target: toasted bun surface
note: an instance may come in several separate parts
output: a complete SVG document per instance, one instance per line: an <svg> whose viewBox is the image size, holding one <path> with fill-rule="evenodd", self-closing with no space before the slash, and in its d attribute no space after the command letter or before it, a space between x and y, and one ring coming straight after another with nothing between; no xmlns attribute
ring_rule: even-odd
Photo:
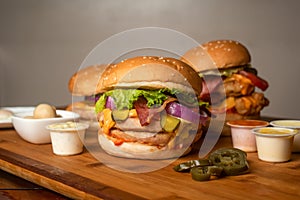
<svg viewBox="0 0 300 200"><path fill-rule="evenodd" d="M121 88L139 88L150 89L171 88L178 89L182 91L193 92L200 94L202 87L202 81L192 67L181 61L176 59L172 58L149 56L145 56L141 57L136 57L127 59L115 65L108 66L104 72L98 84L98 91L104 92L112 89L116 87Z"/></svg>
<svg viewBox="0 0 300 200"><path fill-rule="evenodd" d="M251 57L249 52L245 46L238 41L228 40L215 40L203 44L188 51L182 56L182 60L188 63L198 72L209 70L216 68L223 69L249 64L251 61ZM211 59L207 61L207 53Z"/></svg>
<svg viewBox="0 0 300 200"><path fill-rule="evenodd" d="M89 66L78 71L70 78L68 85L69 91L75 96L90 96L98 93L97 89L97 85L103 71L107 66L108 65L92 65L94 66Z"/></svg>

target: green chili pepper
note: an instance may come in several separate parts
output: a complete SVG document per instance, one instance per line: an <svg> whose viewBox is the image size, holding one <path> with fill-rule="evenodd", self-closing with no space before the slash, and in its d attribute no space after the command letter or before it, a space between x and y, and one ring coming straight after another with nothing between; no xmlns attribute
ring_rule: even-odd
<svg viewBox="0 0 300 200"><path fill-rule="evenodd" d="M197 181L206 181L210 180L211 175L212 174L208 172L207 167L193 167L195 168L191 168L190 172L192 176L192 180L193 179Z"/></svg>
<svg viewBox="0 0 300 200"><path fill-rule="evenodd" d="M247 172L249 168L249 165L246 158L247 158L247 154L243 151L239 149L233 148L223 148L217 150L213 152L209 155L209 159L212 163L214 165L220 167L224 168L223 169L224 174L229 176L238 175Z"/></svg>
<svg viewBox="0 0 300 200"><path fill-rule="evenodd" d="M198 160L193 160L181 163L180 164L175 166L176 167L173 167L174 170L178 172L188 172L192 169L190 168L196 167L200 167L207 166L211 165L211 164L210 160L206 159L200 159Z"/></svg>
<svg viewBox="0 0 300 200"><path fill-rule="evenodd" d="M216 166L207 166L207 172L209 173L213 176L218 176L218 177L222 175L223 169L222 167Z"/></svg>
<svg viewBox="0 0 300 200"><path fill-rule="evenodd" d="M191 168L190 172L192 176L192 180L193 179L197 181L206 181L210 180L211 176L221 176L223 169L222 167L214 166L205 166L203 167L195 167Z"/></svg>
<svg viewBox="0 0 300 200"><path fill-rule="evenodd" d="M211 179L211 176L219 177L223 175L229 175L227 176L238 175L247 172L249 168L249 165L247 161L247 154L243 151L239 149L233 148L223 148L217 150L213 152L209 155L208 159L193 160L181 163L172 168L178 172L190 172L194 180L199 181L207 181Z"/></svg>

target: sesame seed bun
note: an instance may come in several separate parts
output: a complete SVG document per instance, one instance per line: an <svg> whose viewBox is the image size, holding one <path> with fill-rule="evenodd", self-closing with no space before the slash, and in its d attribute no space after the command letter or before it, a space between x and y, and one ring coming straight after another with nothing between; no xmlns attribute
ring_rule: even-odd
<svg viewBox="0 0 300 200"><path fill-rule="evenodd" d="M104 92L112 89L116 87L121 88L132 88L155 89L168 88L177 89L181 91L186 91L190 93L195 92L198 96L202 89L202 81L201 79L191 66L181 61L174 58L161 57L149 56L143 56L126 59L115 65L108 66L103 73L101 78L98 84L98 91Z"/></svg>
<svg viewBox="0 0 300 200"><path fill-rule="evenodd" d="M182 60L189 64L198 72L209 70L216 68L223 69L249 64L251 61L251 57L248 50L244 45L237 41L229 40L215 40L203 44L188 51L182 56ZM210 58L208 60L207 56Z"/></svg>
<svg viewBox="0 0 300 200"><path fill-rule="evenodd" d="M74 74L72 76L69 81L68 86L69 91L75 96L90 96L98 93L97 88L98 82L100 78L103 71L108 65L107 65L101 64L103 65L95 65L89 66L78 71Z"/></svg>

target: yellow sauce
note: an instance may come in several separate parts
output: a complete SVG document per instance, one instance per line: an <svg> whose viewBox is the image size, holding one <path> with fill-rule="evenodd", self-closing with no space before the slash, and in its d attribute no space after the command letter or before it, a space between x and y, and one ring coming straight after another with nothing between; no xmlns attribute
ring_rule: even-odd
<svg viewBox="0 0 300 200"><path fill-rule="evenodd" d="M259 130L259 133L266 134L290 134L291 132L287 130L281 129L275 129L267 128L263 128Z"/></svg>
<svg viewBox="0 0 300 200"><path fill-rule="evenodd" d="M282 126L295 127L300 127L300 121L279 121L275 123L277 124L276 125Z"/></svg>

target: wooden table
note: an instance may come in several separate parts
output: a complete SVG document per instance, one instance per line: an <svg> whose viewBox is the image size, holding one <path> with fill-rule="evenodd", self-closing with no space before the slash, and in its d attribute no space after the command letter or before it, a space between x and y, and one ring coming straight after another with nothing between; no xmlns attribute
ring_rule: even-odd
<svg viewBox="0 0 300 200"><path fill-rule="evenodd" d="M62 195L55 192L49 190L40 186L25 180L14 175L1 170L0 171L0 199L3 200L3 199L7 200L11 199L12 200L20 199L24 200L28 199L33 200L47 200L52 199L61 200L65 200L70 199Z"/></svg>
<svg viewBox="0 0 300 200"><path fill-rule="evenodd" d="M2 129L0 132L0 169L70 198L81 199L192 199L293 199L300 199L300 153L293 153L291 161L283 163L269 163L258 160L257 153L248 153L248 159L251 169L248 174L237 176L226 177L205 182L197 182L192 179L190 174L186 173L178 173L173 171L172 167L181 162L197 158L198 154L197 150L189 155L176 160L174 162L166 161L149 161L141 162L128 159L106 160L102 162L96 159L99 155L103 157L107 156L102 152L90 153L91 150L98 150L99 145L95 139L96 133L88 133L86 139L86 143L90 146L82 154L73 156L57 156L52 153L52 148L50 144L40 145L31 144L21 139L17 134L14 129ZM159 166L163 163L165 166L154 171L139 173L126 172L119 170L115 170L118 163L131 171L131 169L142 169L146 166ZM231 137L221 137L214 148L231 147ZM135 164L141 164L136 167Z"/></svg>

